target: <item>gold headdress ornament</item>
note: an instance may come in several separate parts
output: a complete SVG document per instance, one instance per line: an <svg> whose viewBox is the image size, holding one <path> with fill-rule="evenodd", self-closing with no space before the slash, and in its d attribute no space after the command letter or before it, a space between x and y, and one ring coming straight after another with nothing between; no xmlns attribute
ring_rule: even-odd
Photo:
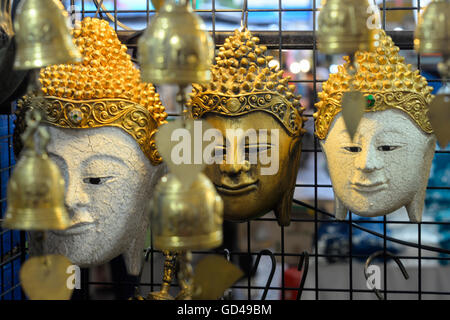
<svg viewBox="0 0 450 320"><path fill-rule="evenodd" d="M40 81L42 85L43 99L38 99L34 96L29 95L22 98L19 102L19 107L32 107L40 109L43 115L43 122L59 127L79 129L109 126L118 127L130 134L137 142L144 153L154 165L159 164L162 160L156 149L154 137L158 127L165 122L167 115L158 94L152 84L140 83L140 71L135 68L127 51L127 47L121 43L113 29L106 21L93 18L85 18L81 23L81 29L73 30L73 37L83 56L83 61L77 64L55 65L42 69L40 73Z"/></svg>
<svg viewBox="0 0 450 320"><path fill-rule="evenodd" d="M426 79L417 70L412 72L412 65L403 63L405 57L399 56L399 48L395 46L392 40L382 29L374 33L374 48L369 51L357 51L355 55L356 63L358 67L353 84L356 90L363 92L367 101L365 112L382 111L388 109L396 109L407 113L416 124L426 133L433 133L427 114L428 105L431 101L433 88L428 86ZM316 126L316 135L321 139L325 139L334 117L342 110L341 103L343 92L349 90L351 76L347 73L347 67L351 61L345 56L347 63L338 67L338 72L330 75L329 79L323 83L323 91L318 94L319 100L315 105L318 110L314 115Z"/></svg>
<svg viewBox="0 0 450 320"><path fill-rule="evenodd" d="M193 92L192 97L188 104L193 118L198 119L208 112L221 114L227 116L237 116L256 111L267 112L276 118L286 129L290 136L299 136L304 133L303 124L306 118L301 115L305 109L300 104L300 96L294 95L295 85L288 85L289 77L283 78L283 71L276 71L276 66L269 68L268 64L274 57L264 55L267 47L258 44L260 39L252 36L249 30L242 31L236 30L233 36L227 38L223 46L219 47L219 52L216 58L216 63L212 68L212 81L206 85L193 84Z"/></svg>

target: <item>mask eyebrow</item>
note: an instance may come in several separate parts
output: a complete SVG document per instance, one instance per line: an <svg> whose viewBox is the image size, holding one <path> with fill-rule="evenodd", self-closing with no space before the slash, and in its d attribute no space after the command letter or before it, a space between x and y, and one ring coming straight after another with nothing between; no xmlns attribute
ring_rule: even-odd
<svg viewBox="0 0 450 320"><path fill-rule="evenodd" d="M403 132L398 130L397 128L391 128L393 127L385 129L384 129L379 132L382 133L390 133L403 134Z"/></svg>
<svg viewBox="0 0 450 320"><path fill-rule="evenodd" d="M66 167L67 165L66 160L60 155L56 153L49 151L47 153L50 157L54 157L55 158L59 161L61 161Z"/></svg>
<svg viewBox="0 0 450 320"><path fill-rule="evenodd" d="M109 154L95 154L83 160L82 163L83 165L87 165L91 162L98 160L99 161L104 161L108 162L115 163L118 165L127 167L128 168L129 166L124 160L116 156Z"/></svg>

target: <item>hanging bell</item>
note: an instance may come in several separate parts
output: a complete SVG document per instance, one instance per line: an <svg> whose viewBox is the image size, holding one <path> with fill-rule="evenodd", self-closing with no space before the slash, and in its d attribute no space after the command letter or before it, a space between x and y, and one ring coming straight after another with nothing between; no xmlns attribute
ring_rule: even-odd
<svg viewBox="0 0 450 320"><path fill-rule="evenodd" d="M450 0L436 0L428 4L420 18L415 31L415 38L414 42L415 50L421 54L428 53L441 53L445 55L450 55L450 21L448 17L450 14Z"/></svg>
<svg viewBox="0 0 450 320"><path fill-rule="evenodd" d="M368 8L371 7L369 0L327 0L320 11L318 18L318 29L317 33L318 39L318 49L325 54L344 54L353 53L359 50L366 50L370 48L371 38L372 33L368 26L371 18Z"/></svg>
<svg viewBox="0 0 450 320"><path fill-rule="evenodd" d="M176 251L202 249L210 249L221 245L223 237L222 233L223 213L223 203L214 186L210 180L201 172L189 188L179 180L172 174L165 175L156 186L152 200L152 227L154 246L159 249Z"/></svg>
<svg viewBox="0 0 450 320"><path fill-rule="evenodd" d="M27 113L26 117L27 129L22 137L24 141L25 147L8 183L7 192L7 209L2 228L25 230L58 230L66 228L71 224L64 203L64 181L58 167L49 157L45 149L50 137L48 131L43 127L39 125L41 117L40 112L33 110ZM40 135L41 153L37 152L35 144L35 137L36 130Z"/></svg>
<svg viewBox="0 0 450 320"><path fill-rule="evenodd" d="M64 64L77 62L81 61L81 54L73 42L69 25L68 15L60 1L56 0L25 0L19 4L14 24L16 33L17 54L14 64L14 68L19 70L39 68L55 64Z"/></svg>
<svg viewBox="0 0 450 320"><path fill-rule="evenodd" d="M187 85L193 83L204 83L209 81L211 76L210 69L214 54L213 42L210 36L205 30L205 25L199 16L194 13L187 0L167 0L155 16L138 42L138 56L141 67L141 77L143 81L158 84L170 84Z"/></svg>

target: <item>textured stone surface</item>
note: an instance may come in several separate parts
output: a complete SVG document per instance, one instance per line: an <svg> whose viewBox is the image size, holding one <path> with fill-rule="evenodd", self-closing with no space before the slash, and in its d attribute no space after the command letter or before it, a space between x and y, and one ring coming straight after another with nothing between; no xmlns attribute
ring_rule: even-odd
<svg viewBox="0 0 450 320"><path fill-rule="evenodd" d="M129 274L139 274L146 232L149 226L149 203L154 186L163 172L163 166L152 166L139 147L136 141L120 128L108 127L78 130L49 127L51 139L48 149L50 156L59 165L66 183L65 202L73 225L67 230L49 232L44 244L44 252L62 254L81 267L88 267L105 263L120 254L124 254ZM31 234L31 249L33 249L33 234Z"/></svg>
<svg viewBox="0 0 450 320"><path fill-rule="evenodd" d="M405 206L411 221L421 221L425 194L435 147L435 137L420 130L407 114L397 110L390 109L379 112L367 112L361 120L353 142L349 138L343 119L340 113L334 119L326 139L320 142L325 153L335 196L336 206L336 218L345 219L348 209L359 215L369 217L385 215Z"/></svg>

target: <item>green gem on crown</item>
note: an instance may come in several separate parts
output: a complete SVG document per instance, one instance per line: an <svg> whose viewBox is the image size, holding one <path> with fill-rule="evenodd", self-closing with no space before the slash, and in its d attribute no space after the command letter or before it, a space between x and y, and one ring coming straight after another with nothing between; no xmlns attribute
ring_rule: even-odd
<svg viewBox="0 0 450 320"><path fill-rule="evenodd" d="M375 97L374 99L373 95L370 94L366 96L367 106L368 107L373 107L375 104Z"/></svg>

